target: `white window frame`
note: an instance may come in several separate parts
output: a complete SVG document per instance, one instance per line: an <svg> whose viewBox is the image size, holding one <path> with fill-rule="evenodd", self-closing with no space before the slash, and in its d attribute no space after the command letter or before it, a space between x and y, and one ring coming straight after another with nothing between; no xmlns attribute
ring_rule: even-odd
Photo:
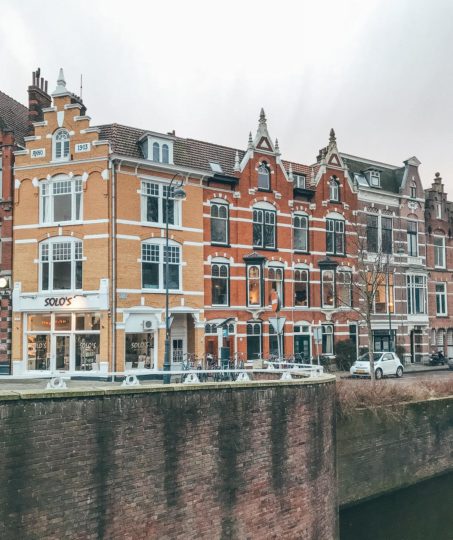
<svg viewBox="0 0 453 540"><path fill-rule="evenodd" d="M442 268L442 269L446 268L446 241L445 236L437 235L433 235L434 258L434 267L437 268ZM441 246L436 245L436 242L439 238L442 242Z"/></svg>
<svg viewBox="0 0 453 540"><path fill-rule="evenodd" d="M427 315L427 280L426 275L414 274L407 274L406 277L407 305L407 310L408 314L413 315ZM420 293L423 294L422 301L423 299L423 306L422 311L415 312L415 305L416 289L423 291ZM421 283L416 283L416 278L421 279Z"/></svg>
<svg viewBox="0 0 453 540"><path fill-rule="evenodd" d="M258 167L258 171L257 186L258 190L269 191L271 190L271 173L269 165L265 162L262 162ZM267 176L267 187L264 187L260 185L260 176L264 170L266 170Z"/></svg>
<svg viewBox="0 0 453 540"><path fill-rule="evenodd" d="M83 201L84 197L83 180L79 177L71 177L64 175L58 175L49 180L41 181L39 185L40 202L39 209L39 216L40 224L58 224L79 223L83 221ZM57 186L62 183L66 183L70 185L71 204L71 220L62 221L54 221L55 198L59 196L55 191ZM75 220L77 201L77 194L80 194L80 203L79 218Z"/></svg>
<svg viewBox="0 0 453 540"><path fill-rule="evenodd" d="M322 353L329 356L333 355L334 347L334 328L333 324L324 324L321 326L322 332L321 330L322 338L321 345ZM324 336L326 336L325 341L326 341L326 347L324 347ZM329 350L327 350L327 344L330 345ZM327 336L330 336L329 339ZM325 348L326 350L322 350Z"/></svg>
<svg viewBox="0 0 453 540"><path fill-rule="evenodd" d="M310 272L309 268L301 267L296 267L294 270L294 283L293 300L293 304L294 308L303 309L310 307ZM296 304L296 283L300 283L305 284L306 288L306 295L307 297L305 306L300 305Z"/></svg>
<svg viewBox="0 0 453 540"><path fill-rule="evenodd" d="M331 268L323 268L321 271L321 305L322 309L334 309L336 306L336 281L335 283L336 274L335 269ZM332 283L333 293L332 304L330 305L324 303L324 291L325 283ZM323 276L328 272L331 272L332 276L332 280L326 281Z"/></svg>
<svg viewBox="0 0 453 540"><path fill-rule="evenodd" d="M220 262L212 262L211 267L211 294L212 306L229 306L230 282L230 266L228 263ZM213 292L213 283L214 279L225 280L226 282L226 300L224 304L218 303L213 302L214 297ZM220 274L222 268L226 268L226 276L221 276ZM217 267L219 272L218 275L214 275L214 267Z"/></svg>
<svg viewBox="0 0 453 540"><path fill-rule="evenodd" d="M247 305L249 307L262 307L263 303L263 289L262 291L263 286L262 269L261 265L257 264L247 264L246 267L246 283ZM254 268L258 268L258 278L253 278L253 280L258 280L259 288L259 299L258 303L250 303L250 272Z"/></svg>
<svg viewBox="0 0 453 540"><path fill-rule="evenodd" d="M336 301L338 298L338 307L352 307L352 273L350 270L342 269L337 269L335 279L335 289ZM348 295L348 302L343 302L343 300L340 296L340 291L345 290Z"/></svg>
<svg viewBox="0 0 453 540"><path fill-rule="evenodd" d="M294 182L294 187L297 188L302 189L306 189L306 175L297 173L293 173Z"/></svg>
<svg viewBox="0 0 453 540"><path fill-rule="evenodd" d="M309 249L309 220L308 215L300 213L293 213L293 250L301 252L308 253ZM299 234L303 235L305 231L305 249L302 249L296 246L296 231L303 231Z"/></svg>
<svg viewBox="0 0 453 540"><path fill-rule="evenodd" d="M165 193L166 189L169 189L169 183L152 178L153 179L142 179L140 192L141 202L141 220L143 224L156 226L161 228L165 227L164 215L164 207L166 202ZM147 221L147 198L154 196L147 193L148 186L150 190L155 189L151 187L152 185L157 186L158 212L158 221ZM182 219L182 201L178 199L174 199L170 197L174 204L174 211L175 223L169 223L169 228L177 228L181 227Z"/></svg>
<svg viewBox="0 0 453 540"><path fill-rule="evenodd" d="M340 200L340 184L338 179L334 177L331 177L329 181L329 200L333 202L339 202Z"/></svg>
<svg viewBox="0 0 453 540"><path fill-rule="evenodd" d="M67 129L63 128L59 128L53 135L52 140L52 157L53 161L70 161L70 135ZM66 134L67 136L62 143L58 139L61 134ZM57 151L58 145L62 145L61 148L61 153L59 157L57 157Z"/></svg>
<svg viewBox="0 0 453 540"><path fill-rule="evenodd" d="M164 252L166 245L165 240L161 241L154 239L141 241L141 255L139 260L141 273L140 280L141 278L140 285L143 292L152 293L165 293L166 291L164 280L165 270ZM159 282L157 288L147 288L143 287L143 264L154 262L158 264L158 278ZM179 259L178 266L179 273L178 277L179 283L179 289L168 288L173 293L171 294L183 292L182 273L182 268L183 264L182 255L182 245L174 241L169 241L169 248L179 248ZM149 261L143 259L143 247L145 244L159 247L158 255L159 259L158 261ZM170 260L170 264L173 264Z"/></svg>
<svg viewBox="0 0 453 540"><path fill-rule="evenodd" d="M277 285L277 289L276 291L279 298L280 304L283 308L285 299L284 297L285 281L285 271L284 267L280 265L273 264L268 267L267 271L268 273L267 279L269 286L269 295L271 291L270 284L274 281ZM271 304L271 299L269 298L268 304ZM275 278L271 277L274 273Z"/></svg>
<svg viewBox="0 0 453 540"><path fill-rule="evenodd" d="M211 201L210 206L210 225L211 239L211 243L215 244L224 245L229 245L229 207L228 203L224 202ZM224 225L226 230L225 233L225 241L223 242L216 240L212 239L212 219L224 221L225 223ZM217 208L217 212L219 215L220 208L224 208L226 211L226 218L218 216L213 216L213 210Z"/></svg>
<svg viewBox="0 0 453 540"><path fill-rule="evenodd" d="M446 283L440 282L435 282L435 293L436 311L436 315L441 316L445 316L448 314L447 291L447 287ZM439 307L443 307L445 309L439 309ZM442 288L442 290L438 290L438 288Z"/></svg>
<svg viewBox="0 0 453 540"><path fill-rule="evenodd" d="M63 292L74 291L83 289L83 263L86 259L83 255L83 243L81 239L70 237L59 236L46 239L39 244L39 292ZM71 259L62 259L60 262L67 260L71 262L71 287L68 289L53 289L54 267L54 263L60 260L54 258L54 248L55 244L70 244ZM82 286L76 289L76 262L82 261ZM49 267L48 272L48 289L43 288L43 263L48 263ZM47 260L45 260L46 255L47 250Z"/></svg>
<svg viewBox="0 0 453 540"><path fill-rule="evenodd" d="M379 171L372 171L374 170L370 171L370 186L373 187L379 187L381 186L380 181L380 175Z"/></svg>

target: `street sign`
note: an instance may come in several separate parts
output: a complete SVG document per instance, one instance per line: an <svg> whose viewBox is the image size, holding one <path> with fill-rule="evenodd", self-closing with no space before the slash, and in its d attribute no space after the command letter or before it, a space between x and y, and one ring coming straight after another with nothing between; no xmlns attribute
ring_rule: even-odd
<svg viewBox="0 0 453 540"><path fill-rule="evenodd" d="M322 327L320 326L316 327L313 327L313 334L315 342L318 344L322 342Z"/></svg>
<svg viewBox="0 0 453 540"><path fill-rule="evenodd" d="M274 318L269 318L269 321L276 334L280 335L282 333L283 329L286 319L286 317L276 317Z"/></svg>

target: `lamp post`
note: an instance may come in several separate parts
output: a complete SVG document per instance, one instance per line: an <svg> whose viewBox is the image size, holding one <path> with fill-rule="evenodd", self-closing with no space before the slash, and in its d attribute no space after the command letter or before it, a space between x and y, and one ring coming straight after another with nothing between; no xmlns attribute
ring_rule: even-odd
<svg viewBox="0 0 453 540"><path fill-rule="evenodd" d="M163 380L164 384L170 384L170 331L169 308L169 224L169 200L171 195L173 200L185 200L186 194L182 188L184 180L184 176L178 172L172 178L168 187L165 198L165 240L166 238L164 255L165 267L165 338L164 361L164 373Z"/></svg>

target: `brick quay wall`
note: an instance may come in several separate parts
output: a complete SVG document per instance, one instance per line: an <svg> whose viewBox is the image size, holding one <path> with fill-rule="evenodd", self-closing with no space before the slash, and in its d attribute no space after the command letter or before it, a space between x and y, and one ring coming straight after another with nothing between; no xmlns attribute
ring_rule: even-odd
<svg viewBox="0 0 453 540"><path fill-rule="evenodd" d="M335 387L333 377L323 376L318 380L216 384L83 390L4 392L0 393L0 479L0 538L5 539L169 539L277 539L327 540L338 538L335 451Z"/></svg>

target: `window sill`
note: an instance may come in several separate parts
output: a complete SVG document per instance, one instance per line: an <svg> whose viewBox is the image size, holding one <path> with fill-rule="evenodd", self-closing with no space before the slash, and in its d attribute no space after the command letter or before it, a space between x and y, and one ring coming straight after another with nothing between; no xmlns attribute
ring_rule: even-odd
<svg viewBox="0 0 453 540"><path fill-rule="evenodd" d="M37 228L42 228L49 227L47 228L65 226L79 225L83 225L85 221L81 220L74 220L70 221L64 221L54 222L40 223Z"/></svg>
<svg viewBox="0 0 453 540"><path fill-rule="evenodd" d="M262 188L258 187L257 190L257 191L269 193L272 193L272 190L270 189Z"/></svg>
<svg viewBox="0 0 453 540"><path fill-rule="evenodd" d="M166 289L160 289L142 288L142 293L162 294L166 294ZM177 290L175 290L169 289L169 294L183 294L183 291L179 289Z"/></svg>
<svg viewBox="0 0 453 540"><path fill-rule="evenodd" d="M216 308L221 308L230 307L229 304L220 305L218 304L212 304L211 307Z"/></svg>
<svg viewBox="0 0 453 540"><path fill-rule="evenodd" d="M329 203L336 204L342 204L342 201L338 200L334 200L330 199L329 202Z"/></svg>
<svg viewBox="0 0 453 540"><path fill-rule="evenodd" d="M337 256L342 257L346 256L346 253L329 252L326 252L326 256Z"/></svg>
<svg viewBox="0 0 453 540"><path fill-rule="evenodd" d="M309 251L301 250L294 250L294 253L299 254L307 254L307 255L311 253Z"/></svg>
<svg viewBox="0 0 453 540"><path fill-rule="evenodd" d="M222 247L227 248L231 248L231 246L230 244L226 244L215 242L211 242L210 246Z"/></svg>
<svg viewBox="0 0 453 540"><path fill-rule="evenodd" d="M150 227L161 229L165 229L167 224L158 222L154 223L155 222L149 222L141 220L141 226ZM169 224L168 226L169 230L183 230L183 226L179 225Z"/></svg>
<svg viewBox="0 0 453 540"><path fill-rule="evenodd" d="M257 250L273 252L277 252L279 251L278 248L263 247L257 246L253 246L253 250Z"/></svg>

